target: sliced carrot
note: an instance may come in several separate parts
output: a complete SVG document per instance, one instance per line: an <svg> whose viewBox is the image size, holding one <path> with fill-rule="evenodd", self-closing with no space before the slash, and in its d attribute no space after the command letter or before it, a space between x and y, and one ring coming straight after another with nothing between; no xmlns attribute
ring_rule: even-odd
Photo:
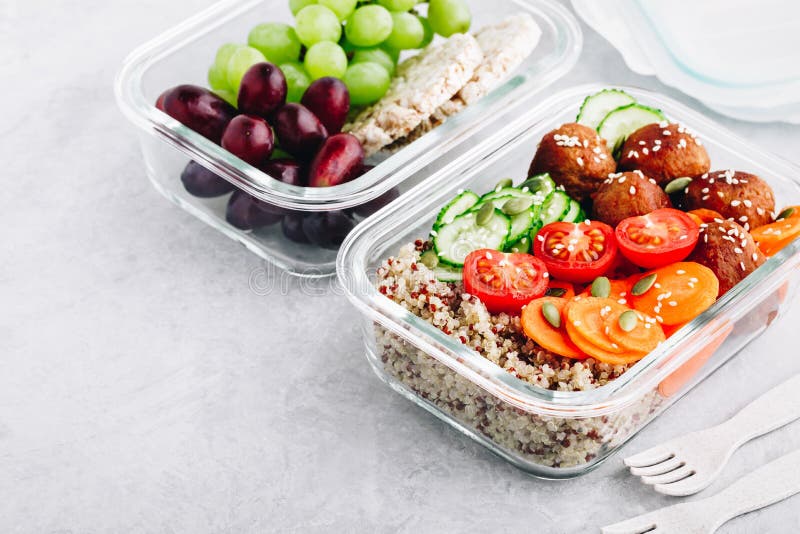
<svg viewBox="0 0 800 534"><path fill-rule="evenodd" d="M639 279L651 274L656 274L655 283L641 296L633 296L633 304L634 308L656 318L660 324L676 325L690 321L707 309L715 302L718 294L719 282L715 274L709 268L694 262L678 262L643 274Z"/></svg>
<svg viewBox="0 0 800 534"><path fill-rule="evenodd" d="M733 325L727 324L705 337L710 337L710 342L661 382L658 387L659 393L665 397L669 397L679 392L684 385L690 381L715 353L733 330Z"/></svg>
<svg viewBox="0 0 800 534"><path fill-rule="evenodd" d="M547 350L565 357L581 360L586 359L588 356L572 343L565 330L563 312L568 300L560 297L543 297L529 302L522 310L521 317L521 323L523 330L528 337ZM558 329L551 325L544 317L542 310L543 305L548 302L553 304L562 316L562 326Z"/></svg>
<svg viewBox="0 0 800 534"><path fill-rule="evenodd" d="M619 345L612 341L608 336L607 328L608 324L607 320L612 314L627 311L627 307L610 298L586 297L581 296L571 301L565 311L567 327L570 337L575 343L574 332L585 340L601 349L610 353L620 353L624 352ZM577 341L576 345L581 346Z"/></svg>
<svg viewBox="0 0 800 534"><path fill-rule="evenodd" d="M772 256L791 243L796 238L800 235L800 216L793 215L787 218L755 228L750 232L763 254L767 256Z"/></svg>
<svg viewBox="0 0 800 534"><path fill-rule="evenodd" d="M623 279L621 280L610 280L610 293L608 297L623 305L629 305L630 292L632 284L630 279ZM585 297L591 297L592 288L591 284L580 294Z"/></svg>
<svg viewBox="0 0 800 534"><path fill-rule="evenodd" d="M562 289L566 292L562 295L558 295L558 297L563 299L568 300L572 299L575 295L575 289L573 284L568 282L560 281L551 279L549 283L548 292L553 289Z"/></svg>
<svg viewBox="0 0 800 534"><path fill-rule="evenodd" d="M699 225L712 222L716 219L723 220L724 218L721 214L716 211L704 208L688 211L687 214Z"/></svg>
<svg viewBox="0 0 800 534"><path fill-rule="evenodd" d="M613 365L624 365L634 363L645 357L648 353L634 352L614 352L605 350L592 342L575 330L575 326L571 326L567 322L567 330L573 343L590 356L601 362Z"/></svg>
<svg viewBox="0 0 800 534"><path fill-rule="evenodd" d="M655 349L658 345L666 339L665 335L662 329L655 319L639 311L634 311L637 315L638 320L634 328L630 331L623 330L619 322L620 314L615 314L610 317L608 337L614 342L625 350L633 352L648 353Z"/></svg>

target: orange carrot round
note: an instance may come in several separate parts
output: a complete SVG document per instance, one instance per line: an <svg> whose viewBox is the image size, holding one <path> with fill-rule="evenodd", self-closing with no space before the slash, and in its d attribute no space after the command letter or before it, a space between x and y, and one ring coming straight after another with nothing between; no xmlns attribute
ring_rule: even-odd
<svg viewBox="0 0 800 534"><path fill-rule="evenodd" d="M610 293L608 297L623 305L629 305L630 292L632 284L630 279L622 279L620 280L610 280ZM592 286L590 285L580 294L585 297L592 297Z"/></svg>
<svg viewBox="0 0 800 534"><path fill-rule="evenodd" d="M615 343L627 351L643 353L647 354L656 348L662 342L666 339L665 335L662 329L655 319L639 311L630 310L637 318L636 323L632 330L628 331L624 330L620 322L620 314L611 315L608 336Z"/></svg>
<svg viewBox="0 0 800 534"><path fill-rule="evenodd" d="M715 302L718 294L719 282L715 274L709 268L694 262L678 262L643 274L639 279L655 274L655 282L641 295L633 295L634 308L654 317L660 323L668 325L676 325L690 321L707 309Z"/></svg>
<svg viewBox="0 0 800 534"><path fill-rule="evenodd" d="M551 279L549 283L548 289L548 293L552 290L564 290L564 294L556 296L565 300L571 300L575 295L575 289L573 284L569 282L560 281Z"/></svg>
<svg viewBox="0 0 800 534"><path fill-rule="evenodd" d="M716 211L709 209L703 208L689 211L688 210L687 215L691 218L699 225L712 222L716 219L723 220L724 218L721 214Z"/></svg>
<svg viewBox="0 0 800 534"><path fill-rule="evenodd" d="M750 233L764 255L769 256L774 255L792 242L796 238L800 235L800 216L793 215L787 218L765 225L753 229Z"/></svg>
<svg viewBox="0 0 800 534"><path fill-rule="evenodd" d="M572 300L565 311L567 330L574 342L573 332L595 346L609 353L619 353L623 352L622 348L608 337L607 329L609 316L626 311L628 308L609 298L589 297L581 297ZM581 346L577 341L576 345Z"/></svg>
<svg viewBox="0 0 800 534"><path fill-rule="evenodd" d="M528 337L547 350L565 357L581 360L586 359L587 355L580 350L569 338L564 327L565 321L563 315L563 310L569 300L559 297L543 297L530 302L522 309L521 318L521 323L523 330ZM542 310L545 303L550 303L561 313L561 328L555 328L544 316Z"/></svg>
<svg viewBox="0 0 800 534"><path fill-rule="evenodd" d="M642 359L648 353L626 351L628 352L614 352L605 350L598 346L575 330L575 326L570 326L568 322L567 329L574 344L587 354L600 362L612 365L624 365L634 363Z"/></svg>

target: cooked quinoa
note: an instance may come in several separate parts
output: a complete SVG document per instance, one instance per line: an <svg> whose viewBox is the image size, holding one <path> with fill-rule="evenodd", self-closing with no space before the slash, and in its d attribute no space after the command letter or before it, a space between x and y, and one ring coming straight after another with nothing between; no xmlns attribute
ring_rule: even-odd
<svg viewBox="0 0 800 534"><path fill-rule="evenodd" d="M373 351L376 366L389 380L444 414L509 457L521 468L531 470L535 465L550 468L568 468L596 462L627 439L655 415L664 404L656 390L612 414L593 417L555 417L524 411L489 393L418 348L414 344L376 324ZM460 284L438 282L432 271L418 260L428 244L418 241L402 248L397 256L387 259L378 270L376 283L379 291L397 303L473 349L487 359L523 380L543 388L561 391L577 391L597 388L620 376L628 367L612 366L590 359L580 362L561 357L545 350L528 339L522 332L518 317L505 314L492 315L478 299L464 292Z"/></svg>
<svg viewBox="0 0 800 534"><path fill-rule="evenodd" d="M378 289L381 293L438 328L522 380L546 389L561 391L585 391L601 386L618 377L628 369L627 365L610 365L591 359L578 361L549 352L525 336L518 317L503 313L496 315L490 314L483 303L476 297L465 292L461 284L447 283L436 280L433 272L418 260L427 244L419 242L402 247L397 256L387 259L378 270Z"/></svg>

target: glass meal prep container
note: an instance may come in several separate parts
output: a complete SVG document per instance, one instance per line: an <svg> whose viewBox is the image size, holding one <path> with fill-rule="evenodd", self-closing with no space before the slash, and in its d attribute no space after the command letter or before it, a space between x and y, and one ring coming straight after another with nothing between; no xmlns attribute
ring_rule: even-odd
<svg viewBox="0 0 800 534"><path fill-rule="evenodd" d="M206 75L218 47L227 42L245 42L250 29L258 23L270 21L294 23L287 0L223 0L136 50L127 58L117 77L115 88L119 105L128 118L140 128L139 136L147 174L156 189L174 203L280 268L299 276L325 276L335 273L336 251L296 243L284 238L279 224L250 232L239 230L225 221L227 198L201 199L186 193L179 177L189 161L193 160L264 202L283 208L305 212L342 210L365 204L395 188L402 194L412 183L406 181L428 165L435 167L446 163L445 155L495 119L529 101L530 97L570 70L576 61L583 42L579 24L568 11L553 0L499 0L495 2L468 0L473 16L473 29L498 22L513 14L525 12L533 16L542 34L534 51L502 86L408 146L392 154L378 154L365 162L377 166L361 177L348 183L326 188L299 187L279 182L233 155L155 108L155 100L166 89L183 83L207 86ZM451 159L464 153L452 150Z"/></svg>
<svg viewBox="0 0 800 534"><path fill-rule="evenodd" d="M800 242L795 241L736 286L703 313L618 378L596 389L581 391L551 391L523 381L376 291L376 271L389 256L396 256L403 245L427 237L438 212L461 189L489 191L500 178L523 179L542 135L566 122L573 122L584 97L610 86L590 85L568 89L553 95L508 126L508 137L486 151L481 162L456 165L439 171L387 209L381 210L350 234L340 250L337 269L340 281L347 295L361 313L366 357L377 375L393 389L521 469L542 478L568 478L587 473L639 432L645 425L765 330L793 302L800 278ZM708 150L714 169L734 168L758 174L773 186L779 206L800 203L800 169L747 143L696 112L664 96L635 88L621 87L641 103L662 109L669 119L694 129Z"/></svg>

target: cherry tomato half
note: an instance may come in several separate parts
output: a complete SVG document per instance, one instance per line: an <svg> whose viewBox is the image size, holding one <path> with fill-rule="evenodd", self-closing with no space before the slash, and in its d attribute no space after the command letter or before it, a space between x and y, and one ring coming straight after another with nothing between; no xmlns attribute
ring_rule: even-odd
<svg viewBox="0 0 800 534"><path fill-rule="evenodd" d="M543 260L550 274L555 278L575 283L587 283L605 274L614 263L617 253L617 246L614 236L614 230L606 224L596 221L575 223L557 222L546 225L538 233L534 241L534 255Z"/></svg>
<svg viewBox="0 0 800 534"><path fill-rule="evenodd" d="M633 263L647 269L659 268L685 259L690 255L699 238L699 226L690 216L683 212L672 208L662 208L645 215L627 218L620 222L616 229L616 237L622 254Z"/></svg>
<svg viewBox="0 0 800 534"><path fill-rule="evenodd" d="M482 249L471 252L465 259L463 271L463 280L465 291L481 300L491 313L505 312L511 314L519 314L523 306L532 300L543 296L547 290L549 277L545 264L540 260L529 254L507 253L489 249Z"/></svg>

